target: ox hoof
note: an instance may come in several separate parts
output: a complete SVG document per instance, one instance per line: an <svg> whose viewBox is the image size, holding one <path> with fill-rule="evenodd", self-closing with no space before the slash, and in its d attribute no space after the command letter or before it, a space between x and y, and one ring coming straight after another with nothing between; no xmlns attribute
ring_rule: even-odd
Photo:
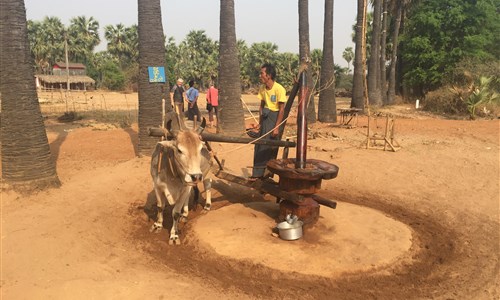
<svg viewBox="0 0 500 300"><path fill-rule="evenodd" d="M163 227L161 223L156 222L151 226L150 231L150 232L159 233L161 231Z"/></svg>
<svg viewBox="0 0 500 300"><path fill-rule="evenodd" d="M180 239L177 237L172 237L174 238L170 238L169 241L169 245L180 245L181 243Z"/></svg>
<svg viewBox="0 0 500 300"><path fill-rule="evenodd" d="M205 204L204 209L204 210L209 211L211 208L211 204Z"/></svg>

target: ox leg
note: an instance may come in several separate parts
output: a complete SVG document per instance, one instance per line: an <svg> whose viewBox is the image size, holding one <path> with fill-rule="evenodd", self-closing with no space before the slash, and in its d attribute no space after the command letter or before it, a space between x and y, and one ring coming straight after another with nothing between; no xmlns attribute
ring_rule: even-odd
<svg viewBox="0 0 500 300"><path fill-rule="evenodd" d="M151 232L159 233L163 227L163 214L165 206L165 202L162 200L160 191L155 186L155 191L157 202L157 218L156 223L155 221L150 229L150 233Z"/></svg>
<svg viewBox="0 0 500 300"><path fill-rule="evenodd" d="M182 208L178 221L182 223L187 223L187 221L189 210L189 201L186 201L183 207Z"/></svg>
<svg viewBox="0 0 500 300"><path fill-rule="evenodd" d="M169 243L171 245L175 244L178 245L181 243L179 237L178 223L182 216L181 214L181 210L184 205L184 203L180 201L175 204L175 205L172 211L173 224L171 229Z"/></svg>
<svg viewBox="0 0 500 300"><path fill-rule="evenodd" d="M210 178L208 178L203 181L204 189L206 193L206 200L204 208L207 211L211 209L211 189L212 179Z"/></svg>
<svg viewBox="0 0 500 300"><path fill-rule="evenodd" d="M185 189L181 194L177 202L176 202L172 211L172 215L173 223L170 234L169 244L171 245L175 244L177 245L181 244L181 242L179 238L179 230L178 228L179 220L183 217L181 211L187 204L188 206L189 198L189 194L191 190L192 189Z"/></svg>

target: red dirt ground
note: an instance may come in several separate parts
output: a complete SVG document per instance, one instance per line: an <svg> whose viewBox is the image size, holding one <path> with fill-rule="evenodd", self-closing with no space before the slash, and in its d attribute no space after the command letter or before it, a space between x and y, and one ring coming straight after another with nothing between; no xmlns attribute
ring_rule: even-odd
<svg viewBox="0 0 500 300"><path fill-rule="evenodd" d="M338 201L338 208L333 214L340 214L342 205L354 205L375 210L410 228L412 233L411 246L400 261L362 270L344 271L332 276L301 274L301 264L297 263L297 272L285 272L260 262L221 255L199 238L200 222L224 208L237 208L237 203L248 204L273 201L270 197L219 179L215 180L213 211L203 215L198 211L190 213L189 221L182 229L183 245L169 247L167 230L158 235L149 233L150 221L142 208L154 198L149 171L149 157L136 157L137 127L123 129L84 122L70 124L47 120L47 131L62 187L24 196L7 189L2 189L1 268L1 299L257 299L500 299L499 260L500 247L499 180L499 120L447 120L419 112L409 106L397 106L390 109L397 117L395 138L403 148L397 152L364 149L363 145L366 138L366 117L361 117L357 128L347 129L325 124L310 125L307 157L332 162L340 167L338 178L323 182L321 195ZM243 176L251 163L252 146L212 143L214 148L232 172ZM219 222L204 224L215 228L233 225L235 210L228 210L226 218L218 218ZM241 251L256 251L252 239L239 244ZM379 118L376 131L383 133L385 121ZM289 135L293 135L294 121L289 120ZM268 259L279 259L275 253L268 253ZM375 252L381 250L371 245L364 245ZM338 244L339 250L349 246ZM312 259L324 261L320 255Z"/></svg>

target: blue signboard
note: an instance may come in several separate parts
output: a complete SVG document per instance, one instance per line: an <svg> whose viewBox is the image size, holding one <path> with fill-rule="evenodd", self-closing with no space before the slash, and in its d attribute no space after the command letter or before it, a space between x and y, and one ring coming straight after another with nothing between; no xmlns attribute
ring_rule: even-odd
<svg viewBox="0 0 500 300"><path fill-rule="evenodd" d="M149 81L151 83L165 83L166 81L165 71L164 67L148 67Z"/></svg>

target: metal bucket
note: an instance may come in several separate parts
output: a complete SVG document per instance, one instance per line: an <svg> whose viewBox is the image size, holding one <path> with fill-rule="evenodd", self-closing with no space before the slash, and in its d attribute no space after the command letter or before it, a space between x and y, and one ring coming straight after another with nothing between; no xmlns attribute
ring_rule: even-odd
<svg viewBox="0 0 500 300"><path fill-rule="evenodd" d="M289 222L285 221L278 224L277 227L279 233L279 237L284 240L296 240L302 237L303 233L302 229L303 223L302 221L297 221L291 224Z"/></svg>

